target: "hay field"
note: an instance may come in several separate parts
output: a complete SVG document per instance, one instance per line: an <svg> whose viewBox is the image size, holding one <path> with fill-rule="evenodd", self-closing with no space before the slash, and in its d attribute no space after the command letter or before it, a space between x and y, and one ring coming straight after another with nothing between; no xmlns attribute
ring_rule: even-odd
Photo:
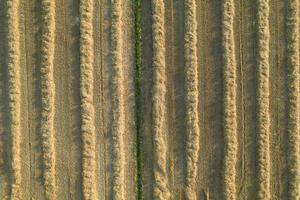
<svg viewBox="0 0 300 200"><path fill-rule="evenodd" d="M300 44L300 4L299 0L97 0L0 0L0 200L143 200L257 200L300 200L300 195Z"/></svg>

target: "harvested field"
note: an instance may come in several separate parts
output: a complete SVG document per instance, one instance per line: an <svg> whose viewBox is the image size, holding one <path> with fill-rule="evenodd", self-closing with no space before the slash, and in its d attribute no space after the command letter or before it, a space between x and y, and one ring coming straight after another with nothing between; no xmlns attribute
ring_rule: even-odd
<svg viewBox="0 0 300 200"><path fill-rule="evenodd" d="M0 0L0 200L71 200L75 199L94 200L102 199L127 200L185 200L219 200L262 199L298 200L300 196L300 44L300 5L299 0L136 0L63 0Z"/></svg>

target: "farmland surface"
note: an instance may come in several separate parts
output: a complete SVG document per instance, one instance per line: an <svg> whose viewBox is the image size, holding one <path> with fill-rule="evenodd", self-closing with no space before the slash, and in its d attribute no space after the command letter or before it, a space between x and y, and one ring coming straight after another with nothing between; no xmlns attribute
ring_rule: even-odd
<svg viewBox="0 0 300 200"><path fill-rule="evenodd" d="M0 0L0 200L107 200L111 199L118 200L223 200L300 200L300 76L299 46L300 0L93 0Z"/></svg>

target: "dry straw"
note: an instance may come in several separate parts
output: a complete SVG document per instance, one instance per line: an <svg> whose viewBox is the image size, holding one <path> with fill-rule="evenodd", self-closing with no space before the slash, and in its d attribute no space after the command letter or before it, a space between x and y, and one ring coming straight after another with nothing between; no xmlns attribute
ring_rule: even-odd
<svg viewBox="0 0 300 200"><path fill-rule="evenodd" d="M237 134L236 93L236 67L237 67L235 55L234 32L234 15L235 17L234 0L224 0L223 3L222 37L223 55L224 68L223 72L224 84L224 117L223 121L224 131L224 140L225 144L224 148L223 185L223 191L224 199L231 200L236 200L236 173L237 153L238 147Z"/></svg>
<svg viewBox="0 0 300 200"><path fill-rule="evenodd" d="M11 195L11 199L14 200L21 199L20 191L21 181L21 164L20 145L21 141L20 108L21 102L20 79L20 44L19 21L19 0L8 0L6 5L7 11L7 22L8 26L7 31L7 57L8 79L9 116L10 123L9 126L9 131L11 135L11 162L12 176Z"/></svg>
<svg viewBox="0 0 300 200"><path fill-rule="evenodd" d="M200 133L198 115L198 97L199 93L198 88L197 55L197 33L196 26L197 28L196 13L196 4L195 0L185 0L185 44L184 48L185 52L184 54L185 58L185 87L186 93L185 97L186 105L186 129L187 139L186 152L187 166L186 189L186 198L189 200L197 200L196 189L196 182L198 167L198 163L200 143Z"/></svg>
<svg viewBox="0 0 300 200"><path fill-rule="evenodd" d="M256 98L257 108L257 123L256 127L257 131L257 145L258 153L257 169L258 199L266 200L271 198L270 189L270 143L269 139L270 135L270 127L269 104L269 42L270 38L269 27L269 0L258 0L257 3L257 88L256 86L257 94Z"/></svg>
<svg viewBox="0 0 300 200"><path fill-rule="evenodd" d="M112 2L112 23L111 27L112 47L112 67L113 71L112 78L112 112L113 118L112 125L113 147L113 199L120 200L125 199L124 183L124 151L123 153L124 146L123 141L123 137L125 130L124 102L123 91L124 93L123 82L123 69L124 67L122 63L122 24L122 0L116 0Z"/></svg>
<svg viewBox="0 0 300 200"><path fill-rule="evenodd" d="M50 0L42 0L42 22L41 53L40 74L41 72L41 85L42 107L41 125L42 145L43 149L44 171L44 181L46 197L47 199L52 200L56 199L56 191L55 168L55 146L54 123L54 103L55 87L53 77L53 62L54 54L55 32L55 2Z"/></svg>
<svg viewBox="0 0 300 200"><path fill-rule="evenodd" d="M288 83L288 145L288 176L289 184L288 195L290 200L296 200L300 199L300 155L299 149L300 143L299 120L299 113L300 109L299 102L299 92L300 94L299 85L299 21L299 0L288 0L287 5L287 15L286 20L287 32L287 61L288 75L287 79Z"/></svg>
<svg viewBox="0 0 300 200"><path fill-rule="evenodd" d="M153 194L153 198L159 200L166 200L170 199L170 192L168 187L167 162L167 153L166 134L166 130L164 129L166 106L165 98L166 92L166 81L165 40L165 22L164 18L165 8L163 0L152 0L152 23L153 45L153 70L152 113L152 130L153 134L154 156L154 179Z"/></svg>
<svg viewBox="0 0 300 200"><path fill-rule="evenodd" d="M86 200L94 200L98 199L96 183L97 183L96 178L96 146L95 121L95 113L93 103L93 86L94 82L93 69L94 52L93 47L94 44L93 39L93 11L94 6L92 0L81 0L80 3L80 85L81 107L81 129L83 148L82 162L83 168L82 176L83 180L83 198Z"/></svg>

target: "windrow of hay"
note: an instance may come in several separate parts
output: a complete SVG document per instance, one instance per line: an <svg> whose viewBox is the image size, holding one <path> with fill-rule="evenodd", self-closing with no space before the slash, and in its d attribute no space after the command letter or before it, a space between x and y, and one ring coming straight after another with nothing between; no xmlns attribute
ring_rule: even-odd
<svg viewBox="0 0 300 200"><path fill-rule="evenodd" d="M82 179L83 198L86 200L94 200L98 199L97 190L97 186L96 163L96 145L95 120L95 113L93 103L93 86L94 82L93 69L94 52L93 47L94 44L93 39L93 6L94 8L93 0L81 0L80 3L80 85L81 107L81 133L83 146L82 163L83 170L82 173Z"/></svg>
<svg viewBox="0 0 300 200"><path fill-rule="evenodd" d="M21 179L21 164L20 145L21 141L20 108L21 103L20 68L20 44L19 21L19 0L8 0L6 5L7 11L6 15L8 28L7 29L7 58L8 80L8 94L9 118L10 122L9 126L9 130L11 138L11 168L12 172L11 199L14 200L21 199L20 193Z"/></svg>
<svg viewBox="0 0 300 200"><path fill-rule="evenodd" d="M165 11L164 0L152 0L151 4L152 8L152 26L153 48L153 56L152 60L153 68L153 80L152 103L152 127L153 137L154 159L154 177L153 194L153 198L159 200L168 200L170 197L170 192L168 186L167 163L167 149L165 124L166 106L165 98L166 92L166 77L165 42L165 22L164 17Z"/></svg>
<svg viewBox="0 0 300 200"><path fill-rule="evenodd" d="M186 106L186 133L187 137L186 152L187 167L186 188L186 198L189 200L197 200L196 189L196 182L198 167L198 163L200 143L200 134L198 114L198 98L199 94L198 87L197 57L197 33L196 26L197 28L196 13L196 4L195 0L185 0L185 43L184 47L185 65L185 88L186 92L185 96Z"/></svg>
<svg viewBox="0 0 300 200"><path fill-rule="evenodd" d="M256 110L257 114L257 122L256 126L257 134L257 177L258 195L258 199L266 200L271 198L270 189L270 143L269 139L270 135L270 127L269 104L269 42L270 38L269 27L269 0L257 0L257 73L256 102L257 106Z"/></svg>
<svg viewBox="0 0 300 200"><path fill-rule="evenodd" d="M112 120L113 153L113 199L118 200L122 200L125 198L124 183L124 154L123 150L124 146L123 141L123 137L125 130L124 102L124 98L123 77L124 74L123 69L124 67L122 63L122 24L122 0L113 0L112 3L112 21L111 30L112 64Z"/></svg>
<svg viewBox="0 0 300 200"><path fill-rule="evenodd" d="M299 0L287 0L287 15L286 19L287 41L287 61L288 75L287 79L288 83L288 179L289 183L288 194L290 200L296 200L300 199L300 154L299 150L300 146L299 118L299 113L300 109L299 102L299 92L300 94L299 85L299 32Z"/></svg>
<svg viewBox="0 0 300 200"><path fill-rule="evenodd" d="M55 107L54 102L55 88L53 74L54 42L55 44L55 2L50 0L44 0L41 2L42 8L42 25L41 48L40 73L41 73L41 89L42 107L41 124L42 146L43 150L44 172L44 182L46 198L50 200L56 199L56 195L55 162L56 164L55 155L55 148L54 117Z"/></svg>
<svg viewBox="0 0 300 200"><path fill-rule="evenodd" d="M236 67L237 67L235 55L234 30L234 24L235 9L233 0L223 0L223 5L222 9L223 13L222 26L222 35L223 57L224 68L223 73L224 84L223 88L224 92L224 116L223 120L224 136L224 140L225 144L224 148L223 175L223 193L224 199L231 200L236 200L236 175L237 153L238 148L237 133L237 129L236 96Z"/></svg>

